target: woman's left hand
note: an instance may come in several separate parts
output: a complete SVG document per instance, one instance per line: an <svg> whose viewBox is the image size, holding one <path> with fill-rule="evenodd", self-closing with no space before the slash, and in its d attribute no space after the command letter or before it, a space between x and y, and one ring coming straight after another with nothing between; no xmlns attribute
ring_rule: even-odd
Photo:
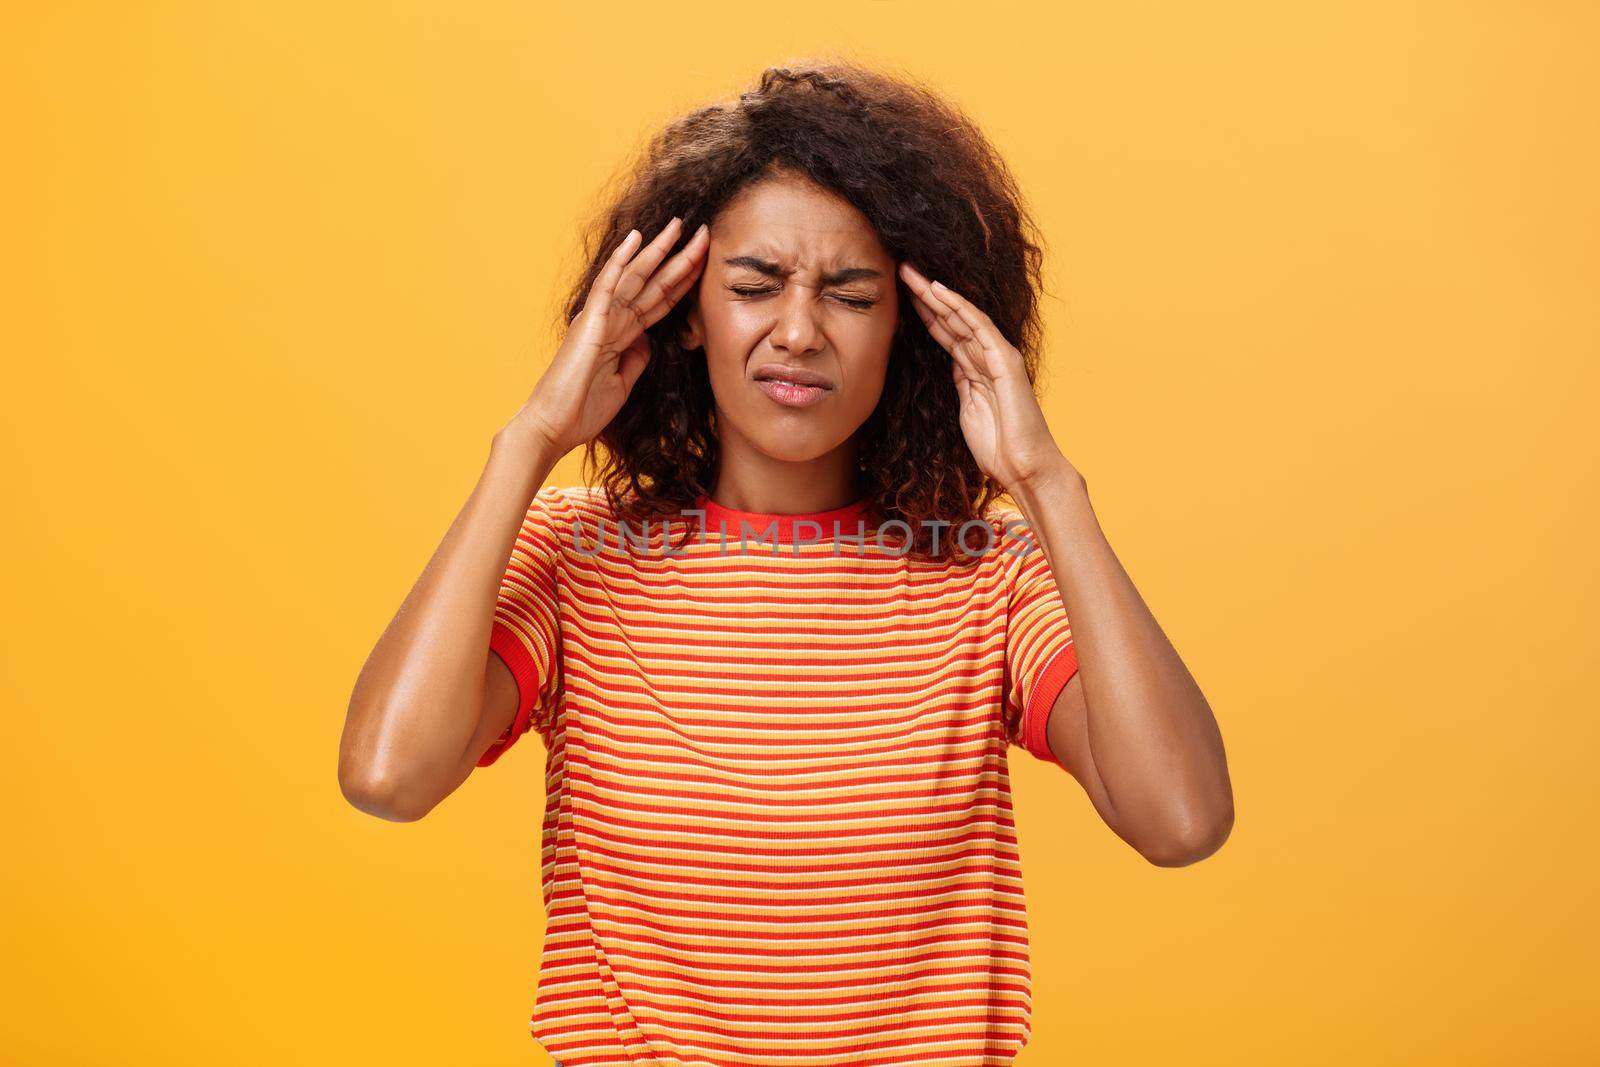
<svg viewBox="0 0 1600 1067"><path fill-rule="evenodd" d="M931 282L908 263L902 262L898 271L911 293L913 305L932 336L952 357L952 373L960 401L959 421L967 443L981 469L1009 490L1019 489L1054 464L1066 462L1051 433L1027 375L1022 354L1006 340L989 317L968 300L938 282Z"/></svg>

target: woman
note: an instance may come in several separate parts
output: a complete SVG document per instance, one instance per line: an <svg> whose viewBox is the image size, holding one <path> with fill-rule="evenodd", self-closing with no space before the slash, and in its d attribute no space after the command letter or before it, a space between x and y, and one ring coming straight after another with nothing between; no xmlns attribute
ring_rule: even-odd
<svg viewBox="0 0 1600 1067"><path fill-rule="evenodd" d="M749 93L678 119L654 138L607 215L565 310L565 339L525 404L495 436L481 480L359 675L341 744L340 785L355 806L387 819L415 820L530 731L546 748L542 888L548 919L532 1033L563 1064L1010 1063L1031 1025L1027 925L1006 761L1013 746L1074 774L1110 828L1156 865L1186 865L1216 850L1232 826L1231 790L1220 735L1205 699L1104 540L1079 474L1053 439L1034 394L1040 251L1008 170L963 113L909 79L833 64L767 71ZM583 444L591 486L543 486L556 461Z"/></svg>

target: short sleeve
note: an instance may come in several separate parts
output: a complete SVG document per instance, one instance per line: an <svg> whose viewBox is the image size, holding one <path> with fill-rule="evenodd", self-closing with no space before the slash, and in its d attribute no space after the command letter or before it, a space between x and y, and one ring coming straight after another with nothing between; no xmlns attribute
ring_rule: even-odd
<svg viewBox="0 0 1600 1067"><path fill-rule="evenodd" d="M1000 542L1014 570L1008 598L1005 656L1004 713L1009 739L1042 760L1059 763L1048 746L1046 728L1050 713L1059 694L1078 668L1069 619L1056 581L1043 548L1030 526L1013 512Z"/></svg>
<svg viewBox="0 0 1600 1067"><path fill-rule="evenodd" d="M569 507L559 487L543 487L533 498L515 542L498 592L490 636L490 648L508 665L518 687L518 706L512 723L477 760L478 767L488 766L530 729L541 735L548 749L560 685L560 620L557 582L561 544L560 529L570 520Z"/></svg>

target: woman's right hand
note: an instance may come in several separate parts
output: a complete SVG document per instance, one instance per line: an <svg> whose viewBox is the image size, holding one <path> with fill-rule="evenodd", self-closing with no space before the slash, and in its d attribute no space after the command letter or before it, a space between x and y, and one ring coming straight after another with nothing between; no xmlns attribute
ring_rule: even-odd
<svg viewBox="0 0 1600 1067"><path fill-rule="evenodd" d="M683 222L674 216L649 245L634 254L643 235L631 229L593 281L583 308L572 322L554 358L514 421L524 422L559 457L591 440L614 418L649 360L650 350L646 328L659 321L696 282L702 270L709 241L708 227L702 225L678 253L663 265L662 260L678 238Z"/></svg>

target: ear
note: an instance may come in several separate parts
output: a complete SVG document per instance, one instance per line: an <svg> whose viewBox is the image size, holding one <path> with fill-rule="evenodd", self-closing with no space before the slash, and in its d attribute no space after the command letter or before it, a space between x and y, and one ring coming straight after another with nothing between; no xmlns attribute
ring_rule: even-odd
<svg viewBox="0 0 1600 1067"><path fill-rule="evenodd" d="M700 312L697 304L689 309L685 317L685 323L680 332L680 342L686 350L694 350L702 347L704 340L704 335L700 317Z"/></svg>

